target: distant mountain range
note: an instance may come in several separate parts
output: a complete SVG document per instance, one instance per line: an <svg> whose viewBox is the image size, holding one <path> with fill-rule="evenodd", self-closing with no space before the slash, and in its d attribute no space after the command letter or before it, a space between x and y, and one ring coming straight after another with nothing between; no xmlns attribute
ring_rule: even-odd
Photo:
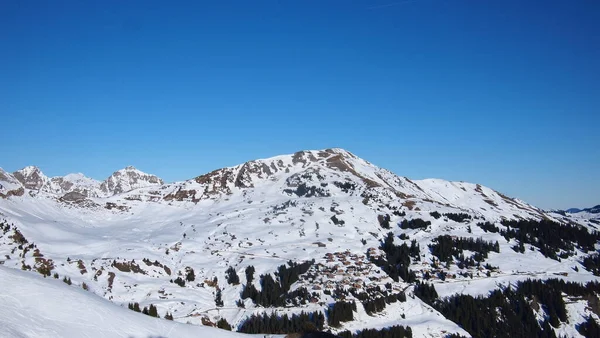
<svg viewBox="0 0 600 338"><path fill-rule="evenodd" d="M78 328L78 318L88 323L95 313L105 313L116 306L151 313L183 323L214 326L247 333L294 333L307 323L349 338L359 331L369 332L360 337L428 337L491 336L540 335L580 337L580 324L598 319L596 294L552 283L545 287L525 283L527 279L544 280L555 278L575 283L598 282L600 273L598 221L598 206L578 212L546 211L477 183L453 182L438 179L412 180L383 169L345 150L336 148L300 152L252 161L202 174L184 181L170 183L132 167L121 168L102 182L77 174L49 178L34 165L11 173L0 169L0 281L21 284L8 289L45 294L44 304L63 291L62 281L81 290L67 296L74 301L68 310L57 300L56 311L64 311L70 328ZM35 297L14 295L9 311L29 314L53 323L56 312L36 311ZM10 327L12 336L25 336L29 321L6 314L0 321L0 327ZM117 327L130 320L119 311L98 319L104 327ZM123 336L150 336L146 318L135 322L136 332L123 331ZM155 335L169 335L171 328L188 337L188 329L170 324ZM115 304L98 305L99 297L80 297L82 288ZM96 328L86 328L77 335L103 336ZM487 296L496 291L491 300L474 301L467 296ZM96 309L78 309L88 304ZM377 333L384 328L394 331Z"/></svg>
<svg viewBox="0 0 600 338"><path fill-rule="evenodd" d="M589 208L580 209L576 208L572 208L565 210L565 212L574 214L575 213L585 212L595 214L599 214L600 212L600 205L596 205L596 206Z"/></svg>

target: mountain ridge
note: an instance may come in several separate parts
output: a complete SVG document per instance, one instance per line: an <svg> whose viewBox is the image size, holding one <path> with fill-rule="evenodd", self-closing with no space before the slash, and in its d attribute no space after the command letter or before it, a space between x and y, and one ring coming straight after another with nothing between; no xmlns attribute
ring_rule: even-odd
<svg viewBox="0 0 600 338"><path fill-rule="evenodd" d="M479 184L432 179L414 180L397 175L341 149L324 149L250 161L234 166L220 169L183 181L143 186L112 195L89 196L73 191L63 195L23 188L23 194L0 198L0 262L7 267L67 278L76 285L86 284L89 291L122 306L138 301L141 307L155 305L161 317L169 313L178 321L204 325L224 320L238 331L255 332L249 322L273 313L290 317L303 311L332 318L329 310L344 299L357 304L350 321L320 325L337 332L384 328L396 325L411 326L415 337L443 337L445 333L469 334L427 302L416 281L434 284L440 299L458 294L487 295L490 291L531 278L586 282L597 280L594 254L598 225L590 220L544 211ZM556 335L578 336L575 325L591 312L576 300L570 300L572 320L556 326ZM131 185L127 173L139 174L132 167L115 176L115 186L122 179ZM11 177L0 171L4 184L9 185ZM445 252L450 247L461 252Z"/></svg>

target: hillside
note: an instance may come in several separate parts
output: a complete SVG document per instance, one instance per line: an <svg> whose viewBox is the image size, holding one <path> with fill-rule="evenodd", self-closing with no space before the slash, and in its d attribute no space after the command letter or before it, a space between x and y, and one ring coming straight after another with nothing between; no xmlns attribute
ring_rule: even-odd
<svg viewBox="0 0 600 338"><path fill-rule="evenodd" d="M78 288L70 287L60 281L33 275L29 273L0 267L0 282L4 288L0 310L0 337L69 337L78 332L79 336L92 337L203 337L228 338L253 337L246 335L233 333L214 328L187 325L143 316L115 305L91 293Z"/></svg>
<svg viewBox="0 0 600 338"><path fill-rule="evenodd" d="M67 175L63 180L47 177L37 168L31 166L12 174L0 170L0 235L0 262L3 266L71 280L71 289L85 282L89 290L131 315L145 317L125 308L136 302L141 307L155 305L161 318L170 313L177 322L209 326L225 320L234 330L263 332L255 322L267 313L291 318L305 312L318 327L345 335L367 329L380 329L397 325L410 328L413 337L443 337L451 333L467 336L471 333L443 314L443 308L422 292L421 280L434 285L439 298L460 294L477 296L528 279L558 279L581 283L598 280L598 236L594 220L547 212L478 184L431 179L413 180L390 173L342 149L326 149L273 157L216 170L183 182L165 183L159 178L130 167L116 172L103 182ZM568 315L550 329L557 335L578 336L577 326L589 317L598 320L594 307L565 293ZM553 315L538 311L541 324ZM294 333L298 328L280 328ZM19 272L20 283L27 275Z"/></svg>

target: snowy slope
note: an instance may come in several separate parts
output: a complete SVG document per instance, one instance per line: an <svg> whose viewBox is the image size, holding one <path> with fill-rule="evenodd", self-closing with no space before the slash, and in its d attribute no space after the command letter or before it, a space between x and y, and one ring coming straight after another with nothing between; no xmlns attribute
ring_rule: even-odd
<svg viewBox="0 0 600 338"><path fill-rule="evenodd" d="M0 198L6 198L7 196L18 195L22 195L24 192L24 188L22 184L10 173L6 172L4 169L0 168Z"/></svg>
<svg viewBox="0 0 600 338"><path fill-rule="evenodd" d="M500 253L491 252L485 261L498 269L462 270L454 263L441 269L450 275L446 280L432 279L442 297L456 293L484 294L493 289L524 278L562 278L574 281L598 280L580 264L587 252L575 250L573 255L560 261L545 258L535 247L518 254L511 248L518 243L513 239L506 240L498 233L486 232L476 224L484 221L495 223L505 219L551 219L571 223L578 219L544 211L477 184L436 180L410 180L378 167L342 149L325 149L251 161L237 166L217 170L186 181L165 184L157 177L126 168L106 180L98 195L76 196L70 199L45 190L0 199L0 223L5 219L4 236L0 231L0 263L7 267L34 271L52 265L52 272L72 279L74 284L87 283L91 292L120 305L138 301L141 306L156 305L161 316L168 311L180 322L198 324L223 318L236 327L253 314L272 313L324 312L335 300L326 290L352 286L362 291L374 287L384 291L389 284L394 292L406 290L408 300L387 305L383 311L370 315L359 305L352 321L333 331L379 328L395 325L411 326L415 337L441 337L452 331L468 336L464 330L412 295L412 285L401 280L395 282L365 256L383 254L377 249L388 232L392 232L400 245L399 234L416 240L421 249L419 257L412 259L411 267L419 276L434 271L431 265L434 258L427 248L438 235L478 238L499 243ZM287 261L301 262L315 259L309 272L292 286L293 290L303 287L314 293L314 302L292 307L264 308L246 298L243 309L237 303L246 281L244 270L251 265L256 269L254 284L260 291L259 275L273 273ZM399 229L398 222L418 218L432 223L425 229ZM456 222L446 217L434 218L432 213L466 213L472 218L463 222ZM181 287L171 281L180 276L185 277L189 268L195 270L195 280ZM225 271L231 266L240 277L240 285L227 284ZM218 308L214 302L217 288L222 291L224 306ZM377 219L385 214L389 217L390 230L383 228ZM27 241L18 243L15 239L15 230ZM593 223L577 222L593 230ZM461 271L471 273L472 277L460 276Z"/></svg>
<svg viewBox="0 0 600 338"><path fill-rule="evenodd" d="M238 338L250 336L207 327L187 325L153 318L123 308L78 287L68 286L59 280L37 276L0 266L0 283L3 287L0 310L0 337L70 337L74 336L85 337L193 337Z"/></svg>

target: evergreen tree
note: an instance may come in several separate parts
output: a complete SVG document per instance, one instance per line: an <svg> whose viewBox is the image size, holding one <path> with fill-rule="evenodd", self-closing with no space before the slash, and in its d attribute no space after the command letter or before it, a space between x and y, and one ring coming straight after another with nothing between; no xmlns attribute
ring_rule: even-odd
<svg viewBox="0 0 600 338"><path fill-rule="evenodd" d="M227 282L232 285L238 285L240 281L239 277L236 272L234 268L230 266L226 271L225 273L226 273Z"/></svg>
<svg viewBox="0 0 600 338"><path fill-rule="evenodd" d="M184 287L185 286L185 282L181 277L177 277L173 282L181 287Z"/></svg>
<svg viewBox="0 0 600 338"><path fill-rule="evenodd" d="M254 275L255 271L255 268L252 266L248 266L245 270L247 284L250 284L253 280Z"/></svg>
<svg viewBox="0 0 600 338"><path fill-rule="evenodd" d="M186 280L187 282L191 282L195 281L195 274L194 269L190 267L186 267Z"/></svg>
<svg viewBox="0 0 600 338"><path fill-rule="evenodd" d="M159 318L158 312L156 306L155 306L152 304L149 305L148 313L146 313L150 316L154 317Z"/></svg>
<svg viewBox="0 0 600 338"><path fill-rule="evenodd" d="M222 296L221 289L217 287L215 298L215 303L217 307L223 307L224 305L222 298Z"/></svg>
<svg viewBox="0 0 600 338"><path fill-rule="evenodd" d="M579 325L578 325L577 329L579 333L583 335L587 338L598 337L600 337L600 327L596 321L590 316L588 316L585 322Z"/></svg>
<svg viewBox="0 0 600 338"><path fill-rule="evenodd" d="M226 319L222 318L217 322L217 326L218 328L230 331L232 330L231 326L227 321Z"/></svg>

